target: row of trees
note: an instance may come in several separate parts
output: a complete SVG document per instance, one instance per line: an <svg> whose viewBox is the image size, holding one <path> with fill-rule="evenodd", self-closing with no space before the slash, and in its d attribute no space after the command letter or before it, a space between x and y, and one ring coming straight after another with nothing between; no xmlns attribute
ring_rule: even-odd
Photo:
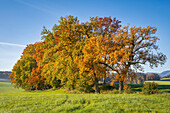
<svg viewBox="0 0 170 113"><path fill-rule="evenodd" d="M167 75L162 78L170 78L170 75Z"/></svg>
<svg viewBox="0 0 170 113"><path fill-rule="evenodd" d="M151 73L147 75L146 76L146 80L160 80L161 78L162 77L155 73Z"/></svg>
<svg viewBox="0 0 170 113"><path fill-rule="evenodd" d="M160 80L161 78L161 76L155 73L146 74L142 73L136 73L136 77L131 81L127 82L129 83L136 84L145 84L143 83L147 80Z"/></svg>
<svg viewBox="0 0 170 113"><path fill-rule="evenodd" d="M89 87L93 85L96 93L100 92L98 85L98 83L101 78L105 79L105 78L110 76L114 76L113 82L119 80L119 91L122 91L124 82L129 80L129 76L132 80L133 79L137 70L143 70L142 65L149 63L150 67L158 66L159 64L163 65L166 61L166 57L162 52L157 52L158 48L156 44L158 38L154 35L156 31L155 27L129 27L130 26L121 27L120 21L115 18L107 17L102 18L96 17L90 18L90 20L84 23L80 23L77 17L69 16L65 17L61 17L59 21L59 25L55 24L51 32L44 27L42 31L42 42L37 43L28 45L24 50L21 57L14 66L11 74L9 78L15 87L21 87L25 89L46 89L50 88L55 87L55 88L63 86L72 89L83 86L84 89L90 90ZM117 72L116 76L109 73L111 72Z"/></svg>

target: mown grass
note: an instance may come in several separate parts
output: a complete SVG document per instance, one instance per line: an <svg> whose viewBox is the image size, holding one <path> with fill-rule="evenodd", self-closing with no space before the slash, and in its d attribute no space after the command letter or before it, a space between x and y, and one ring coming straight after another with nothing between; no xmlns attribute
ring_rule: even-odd
<svg viewBox="0 0 170 113"><path fill-rule="evenodd" d="M66 93L62 90L58 90L52 91L53 90L43 91L38 91L26 92L22 90L16 89L13 88L14 93L11 89L10 93L4 91L0 93L0 112L22 112L26 113L29 112L33 113L42 112L77 112L81 113L92 112L96 113L97 112L101 113L104 112L118 112L116 113L125 112L156 112L165 113L170 111L170 97L169 93L167 94L150 95L134 94L81 94L70 94ZM5 83L7 90L8 88L12 89L12 88L9 83ZM2 86L1 84L5 85L2 83L0 83L0 87Z"/></svg>

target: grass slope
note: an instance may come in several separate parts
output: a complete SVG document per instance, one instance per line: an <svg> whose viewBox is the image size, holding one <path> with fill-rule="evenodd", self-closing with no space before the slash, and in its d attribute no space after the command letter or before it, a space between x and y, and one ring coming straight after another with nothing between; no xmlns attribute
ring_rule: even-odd
<svg viewBox="0 0 170 113"><path fill-rule="evenodd" d="M7 93L18 92L25 91L23 89L19 89L12 87L14 86L10 84L12 83L6 82L0 82L0 94L3 93Z"/></svg>
<svg viewBox="0 0 170 113"><path fill-rule="evenodd" d="M161 94L162 95L152 95L130 94L125 94L127 95L121 94L68 94L62 91L63 90L48 91L44 91L24 92L25 91L18 89L14 89L10 84L0 82L0 88L6 88L11 90L9 94L9 92L4 90L4 91L0 93L0 112L29 112L33 113L42 112L77 112L81 113L92 112L96 113L105 112L155 112L168 113L170 110L170 96L169 94L165 95Z"/></svg>

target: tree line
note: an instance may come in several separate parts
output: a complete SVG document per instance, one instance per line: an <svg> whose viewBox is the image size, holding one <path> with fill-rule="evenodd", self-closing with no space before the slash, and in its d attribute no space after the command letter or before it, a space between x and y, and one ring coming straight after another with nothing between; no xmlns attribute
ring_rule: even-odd
<svg viewBox="0 0 170 113"><path fill-rule="evenodd" d="M92 87L94 87L96 93L100 93L99 84L99 80L102 78L104 81L106 77L110 77L114 78L111 83L111 86L115 81L119 81L119 91L121 92L123 89L124 82L131 80L136 77L136 73L138 70L142 71L143 69L142 65L149 64L151 68L156 67L164 64L166 60L166 56L162 53L158 51L159 48L157 44L158 38L154 35L157 29L154 27L147 26L147 27L126 26L122 27L121 22L115 18L107 17L91 17L88 22L80 23L77 17L68 16L66 17L61 17L58 25L54 25L51 31L43 27L42 34L42 41L34 44L29 44L24 50L21 57L14 66L11 73L9 78L14 85L14 87L21 87L25 89L32 90L39 90L52 88L65 87L72 89L80 88L85 91L90 92ZM116 76L110 73L111 72L116 72Z"/></svg>

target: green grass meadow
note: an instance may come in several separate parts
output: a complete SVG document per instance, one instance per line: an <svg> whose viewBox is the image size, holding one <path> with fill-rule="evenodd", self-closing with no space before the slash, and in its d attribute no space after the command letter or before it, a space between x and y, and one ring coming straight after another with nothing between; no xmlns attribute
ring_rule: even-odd
<svg viewBox="0 0 170 113"><path fill-rule="evenodd" d="M3 93L15 93L19 92L24 91L24 90L20 88L21 89L15 88L8 82L0 82L0 94Z"/></svg>
<svg viewBox="0 0 170 113"><path fill-rule="evenodd" d="M54 113L63 112L69 112L88 113L88 112L95 113L117 113L126 112L130 113L137 112L143 112L164 113L169 113L170 111L170 93L166 93L166 91L162 91L162 94L148 95L139 94L135 93L131 94L74 94L66 93L63 89L52 91L53 90L43 91L35 91L27 92L21 89L14 88L9 84L11 83L0 82L0 112L5 113L18 113L22 112L27 113L48 112ZM141 89L140 85L136 86L136 88L137 88ZM133 87L135 90L135 85Z"/></svg>

